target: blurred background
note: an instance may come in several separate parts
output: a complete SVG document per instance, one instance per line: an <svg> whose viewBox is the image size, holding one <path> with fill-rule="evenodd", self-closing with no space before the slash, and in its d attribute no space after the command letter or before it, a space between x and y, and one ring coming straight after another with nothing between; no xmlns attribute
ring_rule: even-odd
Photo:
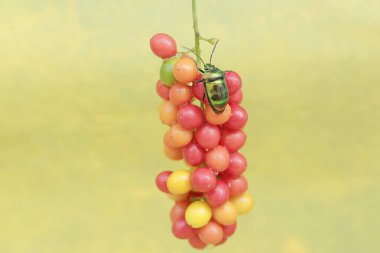
<svg viewBox="0 0 380 253"><path fill-rule="evenodd" d="M150 52L149 38L158 31L173 35L179 45L193 46L191 0L181 1L166 0L148 1L0 0L0 253L51 253L193 252L186 242L175 239L171 234L169 216L172 202L155 188L154 179L159 170L184 168L184 163L167 161L162 152L162 137L166 127L160 124L158 113L159 98L154 91L161 61ZM380 231L379 216L380 144L380 30L379 1L369 0L218 1L200 0L198 4L199 29L205 37L220 37L221 42L214 56L214 63L221 68L237 71L243 77L244 105L251 117L245 129L249 138L242 152L248 157L249 167L246 174L256 201L256 210L240 218L236 234L222 247L214 248L213 252L326 253L379 252L378 238ZM210 46L202 43L203 55L209 55Z"/></svg>

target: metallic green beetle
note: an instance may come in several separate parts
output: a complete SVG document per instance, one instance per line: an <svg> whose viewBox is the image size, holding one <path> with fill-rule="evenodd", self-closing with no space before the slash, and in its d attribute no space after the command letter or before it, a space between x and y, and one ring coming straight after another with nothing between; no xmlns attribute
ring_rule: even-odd
<svg viewBox="0 0 380 253"><path fill-rule="evenodd" d="M210 63L206 64L204 62L195 52L193 52L202 62L204 67L204 71L197 66L198 70L203 73L203 78L195 82L203 82L205 89L205 97L207 94L207 98L210 106L215 113L218 114L222 113L225 109L228 103L229 97L229 93L225 78L225 72L211 64L214 51L219 41L217 41L212 51L210 58Z"/></svg>

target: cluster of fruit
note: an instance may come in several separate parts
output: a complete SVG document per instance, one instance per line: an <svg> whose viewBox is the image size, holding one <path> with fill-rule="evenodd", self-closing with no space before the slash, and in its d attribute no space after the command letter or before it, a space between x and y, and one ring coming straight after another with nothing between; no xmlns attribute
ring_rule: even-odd
<svg viewBox="0 0 380 253"><path fill-rule="evenodd" d="M160 79L156 85L156 91L163 101L160 107L160 118L162 123L169 126L169 130L164 134L164 153L169 159L176 160L184 159L189 168L172 171L164 171L158 174L156 178L157 187L175 201L170 213L173 235L180 239L187 239L194 248L202 249L209 245L219 245L223 243L235 232L237 215L249 212L253 206L253 199L247 191L248 184L246 178L242 175L247 166L246 158L238 151L244 144L246 140L246 135L242 130L246 123L248 116L246 110L239 105L242 100L241 79L237 73L232 71L225 72L225 78L229 93L229 100L223 112L217 113L213 111L205 94L205 89L202 77L197 68L196 62L187 53L178 53L176 43L168 34L155 34L150 41L150 46L153 52L163 60L160 72ZM202 107L192 103L199 99Z"/></svg>

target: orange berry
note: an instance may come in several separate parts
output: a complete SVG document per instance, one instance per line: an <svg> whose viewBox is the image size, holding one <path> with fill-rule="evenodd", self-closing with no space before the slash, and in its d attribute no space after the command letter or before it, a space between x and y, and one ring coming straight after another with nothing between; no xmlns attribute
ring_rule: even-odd
<svg viewBox="0 0 380 253"><path fill-rule="evenodd" d="M182 147L186 145L191 142L193 135L192 131L191 130L187 130L183 128L177 123L177 124L172 125L168 132L168 133L173 145L177 148Z"/></svg>
<svg viewBox="0 0 380 253"><path fill-rule="evenodd" d="M231 115L231 109L230 105L227 104L225 109L222 113L218 114L215 113L212 109L210 105L206 104L205 113L206 120L210 123L215 125L219 125L223 124L228 121Z"/></svg>
<svg viewBox="0 0 380 253"><path fill-rule="evenodd" d="M172 103L177 106L178 106L182 105L191 101L193 97L192 89L188 86L185 84L179 83L175 83L171 88L169 92L169 98Z"/></svg>
<svg viewBox="0 0 380 253"><path fill-rule="evenodd" d="M182 153L182 149L181 148L177 149L173 149L168 147L165 145L163 149L165 154L169 159L174 160L181 160L183 157Z"/></svg>
<svg viewBox="0 0 380 253"><path fill-rule="evenodd" d="M235 206L229 201L227 201L227 202L220 206L213 208L213 218L219 223L223 225L231 225L235 223L236 222L237 214L237 210Z"/></svg>
<svg viewBox="0 0 380 253"><path fill-rule="evenodd" d="M177 114L179 108L169 101L163 101L160 107L160 119L163 124L169 125L169 126L174 124L176 122Z"/></svg>
<svg viewBox="0 0 380 253"><path fill-rule="evenodd" d="M184 57L182 58L176 62L173 68L173 74L175 78L178 82L185 83L193 82L198 75L198 70L195 63L193 59L188 57Z"/></svg>

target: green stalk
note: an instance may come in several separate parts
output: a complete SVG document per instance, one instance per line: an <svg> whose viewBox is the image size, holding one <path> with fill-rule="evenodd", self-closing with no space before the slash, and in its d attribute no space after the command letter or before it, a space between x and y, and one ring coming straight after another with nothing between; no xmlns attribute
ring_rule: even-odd
<svg viewBox="0 0 380 253"><path fill-rule="evenodd" d="M200 48L200 37L201 39L200 33L198 27L198 21L196 9L196 0L192 0L192 8L193 26L195 38L195 44L194 51L200 56L201 53ZM199 58L197 56L197 60L196 61L198 65L201 63Z"/></svg>

